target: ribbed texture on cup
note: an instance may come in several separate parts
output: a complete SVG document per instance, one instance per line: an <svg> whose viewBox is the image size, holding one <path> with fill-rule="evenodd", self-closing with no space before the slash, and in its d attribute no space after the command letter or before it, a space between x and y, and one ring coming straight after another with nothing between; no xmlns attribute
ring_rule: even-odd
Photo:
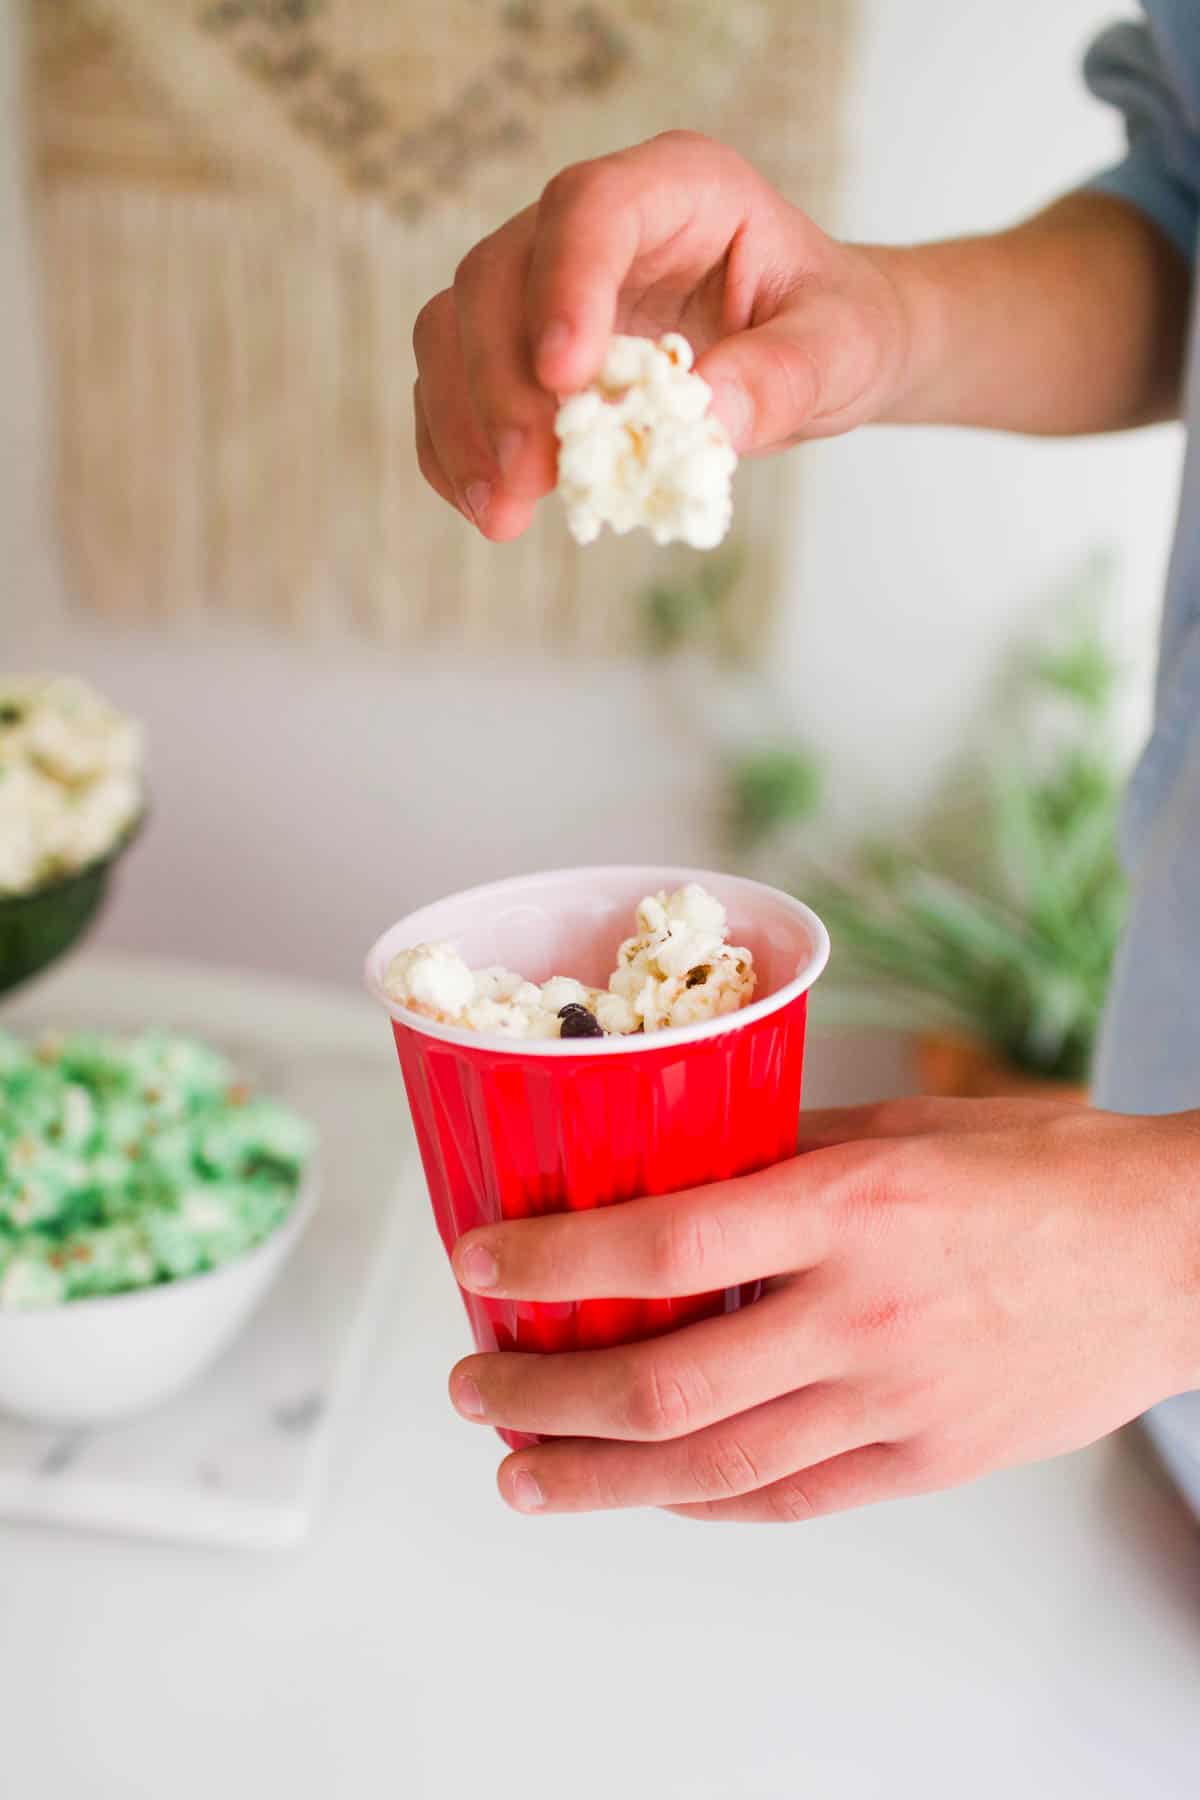
<svg viewBox="0 0 1200 1800"><path fill-rule="evenodd" d="M798 1136L807 995L755 1022L704 1041L607 1056L547 1058L447 1043L394 1021L393 1027L439 1233L448 1253L462 1232L481 1224L612 1204L640 1195L678 1191L754 1171L793 1155ZM649 1300L609 1299L547 1305L463 1295L478 1348L545 1352L608 1346L651 1336L682 1322L736 1308L758 1289L734 1289L685 1299ZM530 1441L502 1433L513 1444Z"/></svg>

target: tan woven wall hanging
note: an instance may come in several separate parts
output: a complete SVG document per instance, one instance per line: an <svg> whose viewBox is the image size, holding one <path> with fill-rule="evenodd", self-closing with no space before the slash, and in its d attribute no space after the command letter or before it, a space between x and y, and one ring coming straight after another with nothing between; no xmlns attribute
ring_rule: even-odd
<svg viewBox="0 0 1200 1800"><path fill-rule="evenodd" d="M575 551L553 506L519 544L488 546L423 490L410 447L411 319L475 238L529 200L557 167L673 125L698 125L738 146L819 217L830 205L851 0L615 0L589 5L540 0L32 0L31 108L58 415L61 512L77 595L109 616L165 619L237 613L305 632L347 628L400 642L619 651L631 643L637 592L664 554L631 540ZM749 553L742 600L748 636L765 594L782 493L778 470L764 464L739 474L737 535Z"/></svg>

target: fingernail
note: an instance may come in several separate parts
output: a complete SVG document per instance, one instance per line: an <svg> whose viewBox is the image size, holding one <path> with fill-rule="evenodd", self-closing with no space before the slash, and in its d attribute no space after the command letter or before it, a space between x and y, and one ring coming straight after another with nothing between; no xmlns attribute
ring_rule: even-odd
<svg viewBox="0 0 1200 1800"><path fill-rule="evenodd" d="M484 526L493 491L489 482L483 481L476 481L467 486L464 495L465 501L477 525Z"/></svg>
<svg viewBox="0 0 1200 1800"><path fill-rule="evenodd" d="M533 1512L541 1509L544 1504L544 1496L540 1485L533 1474L528 1469L520 1469L515 1476L512 1485L513 1503L520 1512Z"/></svg>
<svg viewBox="0 0 1200 1800"><path fill-rule="evenodd" d="M526 434L520 427L507 428L500 434L496 446L497 461L502 473L507 473L519 455Z"/></svg>
<svg viewBox="0 0 1200 1800"><path fill-rule="evenodd" d="M552 359L560 354L568 347L572 334L569 325L563 320L554 320L546 327L540 339L539 354L541 358Z"/></svg>
<svg viewBox="0 0 1200 1800"><path fill-rule="evenodd" d="M754 409L750 397L744 388L734 383L722 383L714 386L712 409L726 426L735 448L741 449L750 440L753 424Z"/></svg>
<svg viewBox="0 0 1200 1800"><path fill-rule="evenodd" d="M458 1260L459 1272L463 1285L473 1290L484 1290L496 1286L499 1273L496 1258L484 1245L478 1243L467 1246Z"/></svg>
<svg viewBox="0 0 1200 1800"><path fill-rule="evenodd" d="M480 1419L484 1417L485 1409L482 1396L475 1382L467 1376L456 1382L451 1398L453 1403L460 1414L471 1419Z"/></svg>

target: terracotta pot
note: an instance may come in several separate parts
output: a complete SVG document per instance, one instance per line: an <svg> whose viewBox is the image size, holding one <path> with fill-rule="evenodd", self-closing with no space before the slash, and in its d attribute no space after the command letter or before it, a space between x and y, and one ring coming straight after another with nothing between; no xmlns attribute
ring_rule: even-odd
<svg viewBox="0 0 1200 1800"><path fill-rule="evenodd" d="M916 1040L915 1059L922 1093L938 1097L988 1097L1055 1098L1067 1103L1087 1104L1087 1087L1034 1076L1012 1066L981 1041L945 1034L925 1033Z"/></svg>

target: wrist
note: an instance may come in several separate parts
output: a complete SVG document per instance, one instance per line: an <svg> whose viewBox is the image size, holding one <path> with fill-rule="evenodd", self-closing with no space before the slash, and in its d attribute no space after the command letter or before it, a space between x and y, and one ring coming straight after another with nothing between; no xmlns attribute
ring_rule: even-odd
<svg viewBox="0 0 1200 1800"><path fill-rule="evenodd" d="M879 423L950 423L953 413L944 409L937 395L944 382L948 336L946 294L937 272L936 246L901 247L864 245L856 247L880 275L890 294L899 352L888 375L875 416Z"/></svg>

